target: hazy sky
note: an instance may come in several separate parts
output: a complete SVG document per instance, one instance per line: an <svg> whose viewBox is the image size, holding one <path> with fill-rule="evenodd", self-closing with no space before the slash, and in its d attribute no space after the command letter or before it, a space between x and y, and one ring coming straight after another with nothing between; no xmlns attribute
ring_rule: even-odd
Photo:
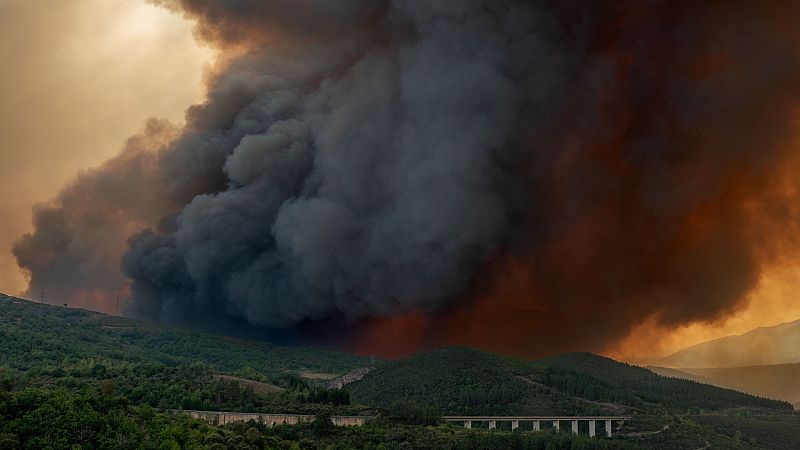
<svg viewBox="0 0 800 450"><path fill-rule="evenodd" d="M635 360L639 357L668 354L688 346L730 335L742 334L754 328L773 325L800 319L800 304L797 300L797 290L800 285L800 265L795 261L785 261L781 264L771 267L765 272L755 290L748 296L749 301L740 311L715 323L696 323L673 330L667 330L653 326L648 323L644 324L614 351L609 353L610 356Z"/></svg>
<svg viewBox="0 0 800 450"><path fill-rule="evenodd" d="M198 47L192 36L190 23L179 16L140 0L0 0L0 60L4 69L0 73L0 239L0 292L20 293L27 285L10 252L12 242L30 229L31 205L50 198L79 171L96 165L119 151L125 139L140 129L145 118L152 116L182 122L185 108L202 97L202 69L211 59L211 50Z"/></svg>

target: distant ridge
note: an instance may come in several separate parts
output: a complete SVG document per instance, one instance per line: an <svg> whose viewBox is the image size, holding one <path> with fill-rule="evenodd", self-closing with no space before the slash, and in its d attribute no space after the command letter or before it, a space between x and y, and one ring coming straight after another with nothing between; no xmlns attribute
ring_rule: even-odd
<svg viewBox="0 0 800 450"><path fill-rule="evenodd" d="M646 366L645 368L657 374L662 376L683 379L694 381L707 384L723 386L722 385L706 378L686 372L682 370L656 366Z"/></svg>
<svg viewBox="0 0 800 450"><path fill-rule="evenodd" d="M800 362L800 320L784 323L774 326L757 328L741 335L730 336L695 345L679 351L668 356L645 361L649 365L673 368L725 368L784 364Z"/></svg>
<svg viewBox="0 0 800 450"><path fill-rule="evenodd" d="M647 367L652 371L661 375L692 380L743 391L754 395L785 400L790 402L797 408L800 404L800 363L793 364L765 365L728 368L694 368L674 369L659 367Z"/></svg>

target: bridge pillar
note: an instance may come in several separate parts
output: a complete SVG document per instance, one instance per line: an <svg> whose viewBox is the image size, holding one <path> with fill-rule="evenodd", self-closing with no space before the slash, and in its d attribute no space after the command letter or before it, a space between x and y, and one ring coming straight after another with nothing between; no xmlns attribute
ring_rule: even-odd
<svg viewBox="0 0 800 450"><path fill-rule="evenodd" d="M591 437L595 437L596 435L596 425L595 420L590 420L589 423L589 436Z"/></svg>
<svg viewBox="0 0 800 450"><path fill-rule="evenodd" d="M540 429L540 421L538 420L534 420L533 423L533 431L539 431Z"/></svg>
<svg viewBox="0 0 800 450"><path fill-rule="evenodd" d="M466 420L464 423L464 427L469 429L470 427L471 429L471 420Z"/></svg>
<svg viewBox="0 0 800 450"><path fill-rule="evenodd" d="M578 424L578 420L572 420L571 423L571 430L573 434L578 434L578 429L579 431Z"/></svg>
<svg viewBox="0 0 800 450"><path fill-rule="evenodd" d="M559 420L554 420L553 422L553 426L556 431L560 430L560 425Z"/></svg>
<svg viewBox="0 0 800 450"><path fill-rule="evenodd" d="M612 421L610 420L605 420L605 424L607 436L610 437L612 436Z"/></svg>
<svg viewBox="0 0 800 450"><path fill-rule="evenodd" d="M496 429L496 420L489 420L489 429Z"/></svg>
<svg viewBox="0 0 800 450"><path fill-rule="evenodd" d="M518 428L519 428L519 421L517 420L513 420L511 425L512 431Z"/></svg>

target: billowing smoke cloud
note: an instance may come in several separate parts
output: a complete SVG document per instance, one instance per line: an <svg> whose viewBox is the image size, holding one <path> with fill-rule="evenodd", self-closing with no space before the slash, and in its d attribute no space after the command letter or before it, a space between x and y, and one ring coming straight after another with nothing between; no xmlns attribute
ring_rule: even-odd
<svg viewBox="0 0 800 450"><path fill-rule="evenodd" d="M162 197L163 184L158 174L158 156L179 136L179 130L165 121L150 120L145 126L142 133L129 139L120 155L93 169L80 174L51 204L36 207L32 216L36 232L23 237L14 245L14 253L20 266L28 270L31 275L28 292L38 299L40 292L46 292L48 300L55 303L67 301L76 306L95 307L103 302L113 302L118 294L125 291L129 282L120 270L120 257L126 250L127 236L156 221L170 210Z"/></svg>
<svg viewBox="0 0 800 450"><path fill-rule="evenodd" d="M21 266L32 272L32 289L48 283L76 292L127 284L110 261L118 256L134 297L131 313L170 322L209 323L239 319L272 330L345 330L366 349L386 350L401 335L414 347L458 341L527 355L568 349L601 349L649 317L668 325L713 319L734 311L758 279L760 268L794 222L796 147L792 146L800 88L799 8L772 9L769 5L636 2L581 3L513 0L269 1L158 0L197 21L197 37L223 51L209 85L209 101L187 110L187 127L167 140L166 125L153 123L118 159L82 176L63 192L54 206L36 211L36 230L15 248Z"/></svg>

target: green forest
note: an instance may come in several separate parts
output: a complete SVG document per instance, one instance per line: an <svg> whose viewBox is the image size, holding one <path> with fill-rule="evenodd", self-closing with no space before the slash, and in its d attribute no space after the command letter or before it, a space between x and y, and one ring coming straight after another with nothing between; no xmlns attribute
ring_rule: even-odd
<svg viewBox="0 0 800 450"><path fill-rule="evenodd" d="M659 376L649 371L588 353L572 354L532 362L465 348L445 348L386 363L349 388L354 400L364 403L385 406L399 400L413 400L448 414L568 415L618 414L639 411L656 412L666 410L693 411L743 407L750 407L790 411L793 407L787 402L766 399L690 381Z"/></svg>
<svg viewBox="0 0 800 450"><path fill-rule="evenodd" d="M734 449L799 447L800 422L789 404L683 380L662 377L643 369L590 354L571 354L531 361L461 348L441 349L394 361L380 361L363 379L338 390L325 389L326 379L372 363L371 359L330 350L284 347L263 342L229 338L175 329L75 309L37 304L12 298L0 299L0 449L87 449L91 448L194 449L564 449L700 448L706 445ZM573 415L608 414L632 416L612 439L545 430L536 433L522 428L513 432L505 425L490 431L483 423L470 430L444 423L441 416L450 414L550 414ZM254 422L214 426L172 411L195 410L314 414L314 423L269 428ZM375 418L362 427L333 427L330 415L368 415Z"/></svg>

